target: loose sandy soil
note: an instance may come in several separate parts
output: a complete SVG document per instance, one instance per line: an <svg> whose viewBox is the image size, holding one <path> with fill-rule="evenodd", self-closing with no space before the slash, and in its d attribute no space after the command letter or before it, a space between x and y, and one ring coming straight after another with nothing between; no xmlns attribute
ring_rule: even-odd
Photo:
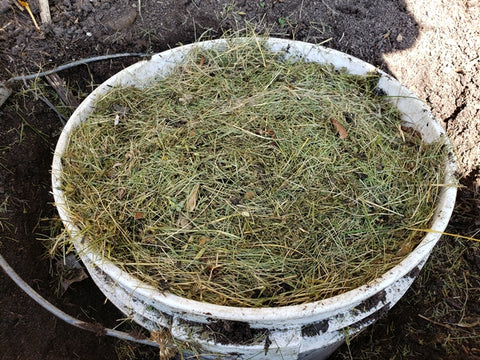
<svg viewBox="0 0 480 360"><path fill-rule="evenodd" d="M457 151L461 187L455 212L447 232L479 237L480 139L480 2L476 0L309 0L182 0L118 0L50 0L52 24L41 25L42 31L36 31L27 13L12 0L0 0L0 82L15 76L47 70L70 61L106 54L131 52L155 53L177 45L192 42L208 30L208 37L218 37L226 31L243 27L246 21L257 25L259 31L268 27L272 36L284 37L322 44L356 56L392 74L427 103L445 128ZM54 294L59 279L52 275L41 239L49 235L54 224L55 210L51 203L49 172L53 149L62 126L60 118L45 102L52 102L66 118L78 102L97 84L139 59L132 57L94 62L59 72L58 76L69 85L75 100L63 106L52 86L43 78L36 81L16 81L13 85L13 93L0 110L0 252L22 277L40 293L70 314L113 327L122 316L100 293L89 279L75 284L59 298ZM336 353L333 359L480 359L480 251L477 242L451 237L444 237L417 281L399 304L377 323ZM101 337L72 327L56 319L26 296L3 272L0 276L0 359L155 359L155 352L148 348ZM34 0L30 4L38 22L40 17Z"/></svg>

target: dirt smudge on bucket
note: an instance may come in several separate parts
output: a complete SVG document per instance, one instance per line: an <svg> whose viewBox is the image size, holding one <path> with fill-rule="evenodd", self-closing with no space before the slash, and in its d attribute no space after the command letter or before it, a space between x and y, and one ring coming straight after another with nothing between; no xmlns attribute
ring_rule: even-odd
<svg viewBox="0 0 480 360"><path fill-rule="evenodd" d="M415 266L410 272L408 272L405 276L406 279L407 277L412 279L416 279L418 277L421 268L419 266Z"/></svg>
<svg viewBox="0 0 480 360"><path fill-rule="evenodd" d="M323 320L312 323L309 325L302 326L301 333L302 333L302 337L313 337L318 335L327 331L329 327L329 323L327 319Z"/></svg>
<svg viewBox="0 0 480 360"><path fill-rule="evenodd" d="M248 323L239 321L219 320L211 320L209 324L205 326L211 331L211 336L215 343L226 344L244 344L256 342L264 342L266 337L268 337L269 333L268 329L252 329Z"/></svg>
<svg viewBox="0 0 480 360"><path fill-rule="evenodd" d="M387 304L382 307L368 316L357 322L351 325L350 326L349 328L351 332L355 332L375 322L388 312L390 308L390 304Z"/></svg>
<svg viewBox="0 0 480 360"><path fill-rule="evenodd" d="M386 300L386 291L382 290L369 298L363 301L358 305L354 308L359 311L362 312L367 312L376 307L377 307L380 302L385 304Z"/></svg>

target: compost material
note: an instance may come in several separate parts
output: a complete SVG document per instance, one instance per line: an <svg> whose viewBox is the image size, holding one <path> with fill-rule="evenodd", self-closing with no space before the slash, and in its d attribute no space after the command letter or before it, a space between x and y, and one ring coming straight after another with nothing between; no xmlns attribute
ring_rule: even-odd
<svg viewBox="0 0 480 360"><path fill-rule="evenodd" d="M426 146L417 131L401 121L399 113L379 86L377 73L355 76L325 65L286 60L281 53L271 53L262 44L262 38L253 37L245 40L228 39L224 50L193 50L186 60L170 75L141 88L115 87L101 99L89 119L74 131L64 158L64 190L71 217L95 250L129 272L162 289L192 299L232 306L282 306L316 301L350 290L376 278L395 265L418 243L422 233L411 229L428 227L441 181L445 157L442 140Z"/></svg>

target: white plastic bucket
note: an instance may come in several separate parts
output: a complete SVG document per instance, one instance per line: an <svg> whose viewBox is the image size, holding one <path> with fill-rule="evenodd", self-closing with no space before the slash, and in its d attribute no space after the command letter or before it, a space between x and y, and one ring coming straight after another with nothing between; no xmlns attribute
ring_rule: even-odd
<svg viewBox="0 0 480 360"><path fill-rule="evenodd" d="M157 290L126 273L104 258L88 249L87 240L82 237L70 218L65 203L60 176L61 170L61 159L68 144L71 131L88 117L92 111L96 99L108 92L114 86L124 85L144 86L156 78L168 75L185 57L192 48L225 48L225 39L197 43L172 49L153 56L150 60L141 61L123 70L103 83L85 99L70 118L59 139L54 156L52 173L53 193L57 208L65 226L70 232L77 251L93 279L108 299L124 313L146 329L153 331L165 328L169 330L175 340L188 342L196 345L204 359L325 359L348 338L374 322L401 298L415 279L447 225L453 210L456 194L454 173L457 166L451 149L448 157L444 185L441 191L431 228L418 246L398 265L374 281L340 295L320 301L299 305L274 308L243 308L222 306L190 300ZM430 142L444 135L444 131L425 105L411 92L386 73L380 71L379 85L403 114L402 118L408 126L412 126L421 133L425 142ZM372 65L340 52L304 42L270 38L265 44L274 52L280 52L287 58L300 58L306 61L331 64L336 68L346 68L351 74L365 74L376 69Z"/></svg>

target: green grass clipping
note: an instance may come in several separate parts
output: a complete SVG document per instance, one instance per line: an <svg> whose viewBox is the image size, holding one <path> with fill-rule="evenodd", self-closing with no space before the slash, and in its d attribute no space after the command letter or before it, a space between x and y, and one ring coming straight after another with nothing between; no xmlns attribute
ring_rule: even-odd
<svg viewBox="0 0 480 360"><path fill-rule="evenodd" d="M443 177L446 152L442 140L426 145L417 131L402 125L399 113L378 85L379 76L376 72L359 77L326 65L288 60L280 53L272 53L257 39L228 40L223 50L194 49L169 76L157 79L145 87L115 87L98 101L89 119L73 131L68 148L63 155L63 189L71 217L89 241L90 247L131 274L162 290L187 298L221 305L255 307L295 305L323 299L348 291L375 279L397 264L418 244L424 233L407 229L428 227Z"/></svg>

